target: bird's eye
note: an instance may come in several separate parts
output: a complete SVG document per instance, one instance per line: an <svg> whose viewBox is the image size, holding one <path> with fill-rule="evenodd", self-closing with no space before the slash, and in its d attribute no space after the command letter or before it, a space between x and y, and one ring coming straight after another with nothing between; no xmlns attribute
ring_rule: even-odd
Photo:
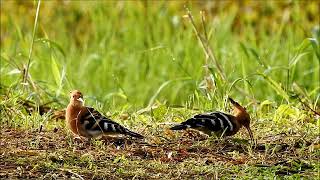
<svg viewBox="0 0 320 180"><path fill-rule="evenodd" d="M75 98L75 95L71 96L74 98Z"/></svg>

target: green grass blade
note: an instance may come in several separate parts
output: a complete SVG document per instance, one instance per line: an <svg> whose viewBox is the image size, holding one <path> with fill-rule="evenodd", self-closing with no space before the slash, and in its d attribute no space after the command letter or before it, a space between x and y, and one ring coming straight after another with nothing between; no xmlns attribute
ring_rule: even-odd
<svg viewBox="0 0 320 180"><path fill-rule="evenodd" d="M266 81L271 88L274 89L277 94L284 98L287 102L289 101L289 97L288 93L284 90L283 89L279 83L278 83L270 77L265 75L265 74L260 73L259 75L261 75Z"/></svg>

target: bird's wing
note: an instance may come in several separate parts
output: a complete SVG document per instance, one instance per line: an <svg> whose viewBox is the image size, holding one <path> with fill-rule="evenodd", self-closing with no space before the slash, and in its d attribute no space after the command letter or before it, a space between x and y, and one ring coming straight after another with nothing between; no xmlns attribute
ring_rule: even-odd
<svg viewBox="0 0 320 180"><path fill-rule="evenodd" d="M81 121L84 127L90 135L94 136L98 135L102 133L108 133L125 134L130 135L136 137L142 137L142 136L129 130L126 128L106 117L93 108L89 107L84 107L86 108L85 112L82 116Z"/></svg>
<svg viewBox="0 0 320 180"><path fill-rule="evenodd" d="M182 124L191 128L207 128L208 130L215 131L225 131L223 130L229 131L233 131L235 127L235 125L233 122L232 117L231 115L220 112L217 111L217 112L208 113L204 114L200 114L196 115L184 122Z"/></svg>

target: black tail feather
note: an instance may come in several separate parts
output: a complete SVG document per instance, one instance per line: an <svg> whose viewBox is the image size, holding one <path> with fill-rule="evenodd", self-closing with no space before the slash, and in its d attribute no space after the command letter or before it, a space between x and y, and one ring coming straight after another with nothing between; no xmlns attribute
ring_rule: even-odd
<svg viewBox="0 0 320 180"><path fill-rule="evenodd" d="M128 130L127 129L125 134L129 135L136 138L142 139L145 137L141 135L132 131Z"/></svg>
<svg viewBox="0 0 320 180"><path fill-rule="evenodd" d="M182 124L177 125L170 128L172 130L182 130L187 129L187 126Z"/></svg>

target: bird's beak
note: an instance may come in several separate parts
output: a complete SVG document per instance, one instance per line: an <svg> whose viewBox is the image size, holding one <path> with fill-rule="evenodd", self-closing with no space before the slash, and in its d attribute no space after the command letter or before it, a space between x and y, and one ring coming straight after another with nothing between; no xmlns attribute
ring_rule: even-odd
<svg viewBox="0 0 320 180"><path fill-rule="evenodd" d="M84 103L84 101L81 97L77 99L79 101L83 103Z"/></svg>
<svg viewBox="0 0 320 180"><path fill-rule="evenodd" d="M249 126L245 128L248 130L248 131L250 138L252 142L256 142L254 140L253 134Z"/></svg>

